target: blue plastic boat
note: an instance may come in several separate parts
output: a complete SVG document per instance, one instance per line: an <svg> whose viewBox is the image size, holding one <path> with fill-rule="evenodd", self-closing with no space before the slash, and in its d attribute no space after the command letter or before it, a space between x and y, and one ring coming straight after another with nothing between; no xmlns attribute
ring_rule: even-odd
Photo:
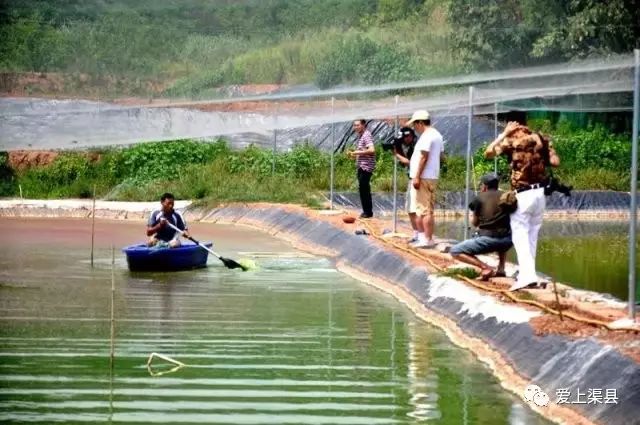
<svg viewBox="0 0 640 425"><path fill-rule="evenodd" d="M194 244L184 244L180 247L176 248L152 248L148 247L144 244L138 244L125 247L121 250L126 254L128 266L130 271L171 271L188 270L206 267L208 255L208 251ZM213 243L207 242L202 244L211 249Z"/></svg>

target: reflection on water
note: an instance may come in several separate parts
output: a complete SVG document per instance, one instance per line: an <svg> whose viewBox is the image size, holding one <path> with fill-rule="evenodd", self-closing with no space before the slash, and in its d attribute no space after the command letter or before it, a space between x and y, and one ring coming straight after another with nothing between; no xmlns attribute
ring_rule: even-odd
<svg viewBox="0 0 640 425"><path fill-rule="evenodd" d="M538 248L537 263L539 271L577 288L581 288L611 294L623 300L628 298L628 222L563 222L546 220L542 227ZM463 221L455 221L437 223L436 234L450 238L461 239L463 235ZM640 241L637 250L637 275L640 279ZM516 263L515 249L509 252L509 261Z"/></svg>
<svg viewBox="0 0 640 425"><path fill-rule="evenodd" d="M129 274L123 257L117 259L116 316L116 358L112 375L109 369L109 345L110 289L109 250L98 249L98 268L91 270L84 247L55 237L24 241L31 222L0 220L0 229L12 242L0 257L0 422L130 423L351 424L419 423L464 424L546 424L517 398L507 393L470 353L453 346L442 333L418 321L393 300L336 272L327 260L311 257L264 255L257 259L261 270L247 273L230 270L211 260L208 269L170 274ZM219 246L232 246L253 237L251 250L274 250L272 239L238 228L235 239L217 239ZM187 364L180 368L154 360L152 377L145 363L153 351ZM134 229L118 222L131 234Z"/></svg>

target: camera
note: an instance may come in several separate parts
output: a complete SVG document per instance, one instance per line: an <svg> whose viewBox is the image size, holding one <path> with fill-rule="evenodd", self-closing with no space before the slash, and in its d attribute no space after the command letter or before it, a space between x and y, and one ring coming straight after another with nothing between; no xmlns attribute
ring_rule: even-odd
<svg viewBox="0 0 640 425"><path fill-rule="evenodd" d="M394 133L393 138L394 139L383 142L382 146L383 150L393 151L395 147L395 150L401 150L404 142L404 137L408 135L413 135L413 141L415 142L416 138L413 129L406 127L401 127L398 131Z"/></svg>
<svg viewBox="0 0 640 425"><path fill-rule="evenodd" d="M395 136L392 140L387 140L383 141L382 145L382 149L386 151L393 151L395 147L399 145L397 144L402 142L402 139L398 140Z"/></svg>
<svg viewBox="0 0 640 425"><path fill-rule="evenodd" d="M545 196L549 196L556 191L561 193L566 196L571 197L571 192L574 188L572 186L568 186L562 183L555 177L550 177L547 184L544 188L544 192Z"/></svg>

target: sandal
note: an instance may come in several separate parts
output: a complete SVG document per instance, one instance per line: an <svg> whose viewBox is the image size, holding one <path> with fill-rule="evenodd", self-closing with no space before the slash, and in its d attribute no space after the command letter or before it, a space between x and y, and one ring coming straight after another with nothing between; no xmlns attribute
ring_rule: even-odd
<svg viewBox="0 0 640 425"><path fill-rule="evenodd" d="M483 269L480 274L480 280L483 281L488 281L490 278L495 277L496 277L496 273L495 270L491 269Z"/></svg>

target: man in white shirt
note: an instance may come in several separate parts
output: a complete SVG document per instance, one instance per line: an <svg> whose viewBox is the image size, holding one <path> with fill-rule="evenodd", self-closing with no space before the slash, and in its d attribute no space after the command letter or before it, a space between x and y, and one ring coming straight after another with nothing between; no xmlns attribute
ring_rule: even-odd
<svg viewBox="0 0 640 425"><path fill-rule="evenodd" d="M409 177L412 181L413 190L415 190L418 233L418 240L410 246L417 248L432 248L436 245L433 239L434 223L435 194L440 171L440 165L443 154L443 139L441 134L431 126L430 115L426 110L417 110L406 125L413 125L416 132L420 134L419 138L410 161Z"/></svg>

